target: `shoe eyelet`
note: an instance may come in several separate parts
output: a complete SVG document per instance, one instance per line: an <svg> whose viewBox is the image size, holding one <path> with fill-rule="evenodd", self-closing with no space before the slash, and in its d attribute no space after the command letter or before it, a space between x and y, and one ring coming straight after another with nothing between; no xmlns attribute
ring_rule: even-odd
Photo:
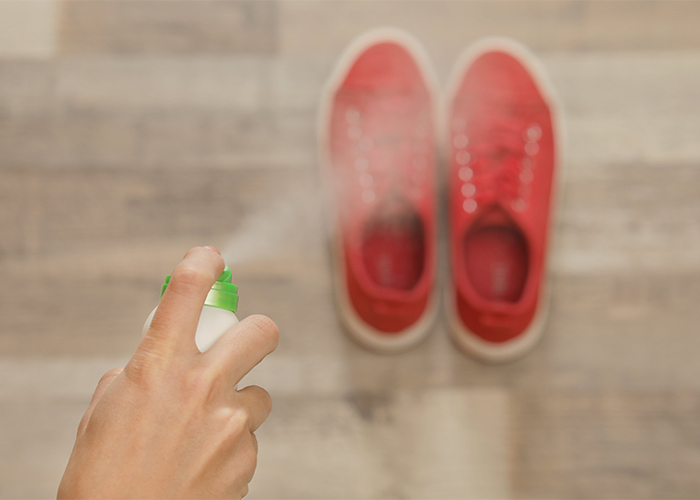
<svg viewBox="0 0 700 500"><path fill-rule="evenodd" d="M462 206L463 206L464 211L468 213L472 213L476 210L477 206L477 202L473 199L468 199L464 201Z"/></svg>
<svg viewBox="0 0 700 500"><path fill-rule="evenodd" d="M368 189L363 191L361 196L363 201L368 204L369 204L375 201L376 197L376 195L374 191Z"/></svg>
<svg viewBox="0 0 700 500"><path fill-rule="evenodd" d="M533 179L534 175L532 170L530 169L523 169L520 173L519 177L520 181L524 183L525 184L529 184Z"/></svg>
<svg viewBox="0 0 700 500"><path fill-rule="evenodd" d="M471 168L467 167L461 167L458 173L460 180L466 182L472 179L473 175L473 171Z"/></svg>
<svg viewBox="0 0 700 500"><path fill-rule="evenodd" d="M526 137L528 141L537 141L541 138L542 134L542 130L539 124L534 122L529 125L526 131Z"/></svg>
<svg viewBox="0 0 700 500"><path fill-rule="evenodd" d="M476 187L472 184L467 183L469 184L464 184L461 189L461 193L466 197L469 198L473 196L476 192Z"/></svg>
<svg viewBox="0 0 700 500"><path fill-rule="evenodd" d="M364 152L365 152L372 148L373 144L373 140L369 137L365 136L359 140L359 149Z"/></svg>
<svg viewBox="0 0 700 500"><path fill-rule="evenodd" d="M355 141L359 140L362 136L362 131L360 127L358 126L353 125L348 128L348 136L351 140Z"/></svg>
<svg viewBox="0 0 700 500"><path fill-rule="evenodd" d="M515 211L520 212L524 211L527 207L527 203L523 199L519 198L512 203L512 207Z"/></svg>
<svg viewBox="0 0 700 500"><path fill-rule="evenodd" d="M469 143L469 141L468 137L464 134L459 134L454 137L453 142L455 148L460 149L466 148Z"/></svg>
<svg viewBox="0 0 700 500"><path fill-rule="evenodd" d="M360 176L359 182L360 184L363 188L368 188L372 186L373 182L373 176L369 174L365 173Z"/></svg>
<svg viewBox="0 0 700 500"><path fill-rule="evenodd" d="M470 153L467 151L458 151L456 155L456 160L459 165L466 165L470 163L471 157Z"/></svg>
<svg viewBox="0 0 700 500"><path fill-rule="evenodd" d="M348 107L345 113L345 116L346 122L350 124L354 124L358 122L360 118L360 113L358 109L354 107Z"/></svg>
<svg viewBox="0 0 700 500"><path fill-rule="evenodd" d="M355 161L355 167L356 169L361 171L365 170L369 167L369 163L368 160L362 157L358 157Z"/></svg>
<svg viewBox="0 0 700 500"><path fill-rule="evenodd" d="M530 156L534 156L539 150L539 145L535 142L527 142L525 146L525 152Z"/></svg>

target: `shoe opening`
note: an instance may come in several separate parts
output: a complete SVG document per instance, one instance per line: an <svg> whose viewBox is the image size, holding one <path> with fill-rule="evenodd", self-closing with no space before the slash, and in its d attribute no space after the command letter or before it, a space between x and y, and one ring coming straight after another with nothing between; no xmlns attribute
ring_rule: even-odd
<svg viewBox="0 0 700 500"><path fill-rule="evenodd" d="M528 253L526 241L522 232L503 212L494 211L484 215L467 233L463 241L465 265L467 276L474 290L483 298L490 301L517 302L522 296L528 273Z"/></svg>
<svg viewBox="0 0 700 500"><path fill-rule="evenodd" d="M424 225L416 210L406 201L387 201L368 222L363 233L362 252L363 263L371 280L381 287L403 290L411 290L418 282L424 270L425 250Z"/></svg>

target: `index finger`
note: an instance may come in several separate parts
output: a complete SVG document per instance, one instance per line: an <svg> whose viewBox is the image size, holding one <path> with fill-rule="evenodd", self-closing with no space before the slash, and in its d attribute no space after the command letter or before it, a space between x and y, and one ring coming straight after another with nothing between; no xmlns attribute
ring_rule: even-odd
<svg viewBox="0 0 700 500"><path fill-rule="evenodd" d="M195 335L200 317L207 295L224 268L224 260L217 251L209 247L195 247L188 252L172 273L169 283L162 297L147 333L139 346L139 350L145 349L167 357L177 352L184 353L199 353L195 341Z"/></svg>

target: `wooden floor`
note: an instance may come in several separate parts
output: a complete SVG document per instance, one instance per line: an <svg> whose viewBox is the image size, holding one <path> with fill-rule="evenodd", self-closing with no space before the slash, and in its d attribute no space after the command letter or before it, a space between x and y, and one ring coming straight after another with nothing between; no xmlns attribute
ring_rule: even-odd
<svg viewBox="0 0 700 500"><path fill-rule="evenodd" d="M206 2L127 2L0 2L0 498L47 498L53 496L70 451L77 424L101 373L128 360L163 279L191 245L211 244L225 250L241 294L240 315L266 313L280 325L280 347L247 378L267 388L275 400L273 414L259 432L260 458L249 498L700 498L700 141L700 2ZM426 44L442 84L460 50L482 35L503 34L521 39L536 51L559 93L566 119L567 162L552 278L552 306L544 340L530 356L506 366L485 366L462 355L450 344L441 318L426 343L400 356L379 356L360 349L342 334L333 306L315 151L315 117L321 88L343 46L358 32L379 24L396 24L412 31Z"/></svg>

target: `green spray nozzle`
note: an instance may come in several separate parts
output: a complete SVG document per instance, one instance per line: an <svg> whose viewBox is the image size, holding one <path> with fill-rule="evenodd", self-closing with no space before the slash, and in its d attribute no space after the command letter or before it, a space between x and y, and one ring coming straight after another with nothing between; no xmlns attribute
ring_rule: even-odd
<svg viewBox="0 0 700 500"><path fill-rule="evenodd" d="M229 267L226 265L224 270L212 287L207 296L205 301L205 305L228 310L234 313L236 313L239 299L237 286L231 283L232 274ZM167 275L161 291L161 298L164 293L171 279L171 275Z"/></svg>

